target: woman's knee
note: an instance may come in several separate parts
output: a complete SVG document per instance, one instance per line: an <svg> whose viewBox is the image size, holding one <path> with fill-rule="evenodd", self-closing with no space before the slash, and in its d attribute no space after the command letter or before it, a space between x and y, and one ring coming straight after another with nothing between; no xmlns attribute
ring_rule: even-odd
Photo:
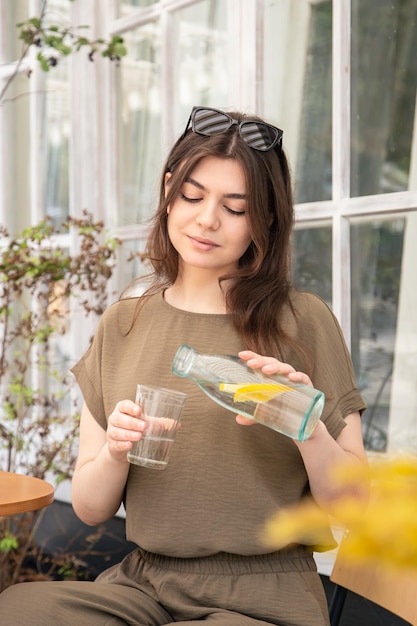
<svg viewBox="0 0 417 626"><path fill-rule="evenodd" d="M45 586L49 583L41 582L32 583L26 582L13 585L5 589L0 595L0 624L6 624L10 626L27 623L28 624L34 624L34 617L37 620L43 619L43 612L47 610L49 615L51 614L51 604L46 600L45 593ZM38 621L35 623L42 623Z"/></svg>

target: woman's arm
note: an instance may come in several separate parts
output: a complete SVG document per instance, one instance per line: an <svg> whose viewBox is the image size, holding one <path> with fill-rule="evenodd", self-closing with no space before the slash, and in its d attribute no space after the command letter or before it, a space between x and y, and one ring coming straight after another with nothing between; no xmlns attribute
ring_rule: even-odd
<svg viewBox="0 0 417 626"><path fill-rule="evenodd" d="M112 517L117 511L122 501L124 489L129 469L129 463L127 459L127 452L132 446L132 442L141 439L144 422L140 419L141 411L140 407L129 399L118 403L109 418L107 432L99 425L85 404L81 413L79 452L72 482L72 504L77 515L85 524L96 525Z"/></svg>
<svg viewBox="0 0 417 626"><path fill-rule="evenodd" d="M361 421L359 413L355 412L345 417L346 425L336 440L330 435L324 423L319 421L311 436L305 442L295 442L303 459L309 479L311 493L318 504L324 508L328 508L334 500L341 496L347 495L356 497L366 504L368 497L367 485L358 485L353 493L352 487L337 483L337 476L334 472L338 465L356 463L367 464L367 459L363 443L361 429Z"/></svg>
<svg viewBox="0 0 417 626"><path fill-rule="evenodd" d="M359 486L352 494L352 488L338 483L335 477L335 469L339 465L350 463L355 463L367 465L367 459L363 443L361 427L360 413L356 412L345 417L346 426L335 441L323 422L319 421L311 436L304 442L294 441L302 457L308 475L311 493L318 504L327 510L336 498L346 495L354 496L362 500L366 504L368 496L367 485ZM272 357L264 357L250 351L244 351L238 354L252 368L261 370L266 375L282 374L287 376L291 381L312 385L310 378L304 373L295 371L293 367ZM245 426L255 423L244 416L237 416L237 422Z"/></svg>

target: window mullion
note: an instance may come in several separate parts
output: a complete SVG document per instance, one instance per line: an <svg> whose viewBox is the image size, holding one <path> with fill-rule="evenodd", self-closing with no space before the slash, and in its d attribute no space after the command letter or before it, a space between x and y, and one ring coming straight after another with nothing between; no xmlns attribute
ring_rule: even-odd
<svg viewBox="0 0 417 626"><path fill-rule="evenodd" d="M175 62L175 54L176 36L173 35L175 27L175 19L172 11L164 11L161 15L161 43L162 47L161 62L161 102L162 108L161 113L162 135L164 154L167 154L176 137L176 131L174 125L174 117L176 97L176 87L173 83L175 74L173 65Z"/></svg>
<svg viewBox="0 0 417 626"><path fill-rule="evenodd" d="M41 94L44 86L44 78L36 57L38 51L33 46L29 51L29 62L32 70L30 82L28 80L29 116L29 164L30 196L30 218L31 224L36 224L44 217L45 191L43 183L46 178L46 172L44 171L46 166L45 151L47 149L46 142L42 141L42 119L43 115L44 99ZM29 15L35 15L39 14L40 4L39 0L30 0L29 5Z"/></svg>
<svg viewBox="0 0 417 626"><path fill-rule="evenodd" d="M351 65L350 54L350 0L341 0L333 3L333 74L332 78L333 90L332 96L333 100L333 142L332 151L333 155L332 180L333 200L335 204L335 214L333 220L333 275L332 279L333 287L333 309L340 322L341 326L349 346L351 334L351 320L350 233L349 221L343 216L341 201L350 195L350 82L351 76L350 69Z"/></svg>
<svg viewBox="0 0 417 626"><path fill-rule="evenodd" d="M350 82L351 78L350 31L350 0L341 0L333 4L333 75L332 79L333 89L333 199L337 200L349 197L350 191Z"/></svg>
<svg viewBox="0 0 417 626"><path fill-rule="evenodd" d="M255 113L257 104L257 69L259 61L257 51L257 29L258 3L251 0L230 0L227 5L228 9L229 39L229 100L235 108Z"/></svg>

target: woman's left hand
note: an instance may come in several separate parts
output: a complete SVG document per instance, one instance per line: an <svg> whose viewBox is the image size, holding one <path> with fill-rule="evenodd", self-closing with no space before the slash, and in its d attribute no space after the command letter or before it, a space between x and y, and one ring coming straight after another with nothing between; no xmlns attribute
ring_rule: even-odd
<svg viewBox="0 0 417 626"><path fill-rule="evenodd" d="M282 362L273 357L263 356L248 350L239 352L238 356L241 360L245 361L248 366L253 369L261 369L262 373L267 376L272 376L276 374L287 376L289 380L302 383L308 385L313 386L311 380L307 374L295 370L290 364ZM236 422L242 425L253 425L256 421L241 415L237 415Z"/></svg>

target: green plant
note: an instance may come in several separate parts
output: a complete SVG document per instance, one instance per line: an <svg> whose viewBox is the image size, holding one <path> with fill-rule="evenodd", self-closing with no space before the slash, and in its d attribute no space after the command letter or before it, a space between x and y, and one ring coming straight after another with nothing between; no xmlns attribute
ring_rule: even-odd
<svg viewBox="0 0 417 626"><path fill-rule="evenodd" d="M58 64L60 58L67 56L82 49L86 50L91 62L97 54L112 61L119 62L127 53L123 38L119 35L112 35L110 39L100 38L92 39L86 36L85 32L89 27L85 25L81 25L76 28L66 25L51 23L48 18L48 0L42 0L40 14L17 24L18 37L22 42L22 50L14 71L5 82L0 92L0 102L2 102L9 87L21 70L22 64L29 52L34 47L38 49L36 57L43 71L47 72ZM79 34L79 30L85 34Z"/></svg>
<svg viewBox="0 0 417 626"><path fill-rule="evenodd" d="M86 211L81 219L70 218L65 226L78 246L75 252L60 245L58 235L48 218L11 239L2 227L0 233L7 243L0 251L0 469L19 472L52 481L56 484L71 477L76 455L79 419L79 404L65 343L71 328L70 323L74 314L99 315L105 310L107 299L107 285L112 273L118 241L113 238L105 238L103 222L95 222ZM33 539L42 514L31 514L0 518L0 589L20 580L29 556L42 563L42 552ZM67 572L75 569L73 556L60 554L54 563Z"/></svg>
<svg viewBox="0 0 417 626"><path fill-rule="evenodd" d="M71 241L77 243L77 250L65 249L59 242L58 233L47 219L11 238L0 226L0 469L45 478L56 485L71 476L77 451L79 411L74 381L69 373L68 337L75 309L81 309L80 315L101 314L106 305L108 279L111 275L117 243L116 239L105 239L102 222L94 222L88 212L80 219L70 219L60 228L73 235ZM35 540L45 511L0 519L0 590L39 571L41 576L76 577L84 574L82 558L96 551L100 536L108 533L104 527L85 538L83 552L64 536L58 551L51 555L46 554ZM36 59L43 71L49 71L70 54L85 50L91 62L99 55L117 63L127 53L122 36L115 35L107 39L86 37L87 26L73 27L63 23L50 8L47 0L41 0L39 14L16 25L18 38L22 41L21 53L13 70L0 89L0 105L7 101L5 96L15 79L22 71L30 51L36 49ZM32 70L25 70L29 77Z"/></svg>

